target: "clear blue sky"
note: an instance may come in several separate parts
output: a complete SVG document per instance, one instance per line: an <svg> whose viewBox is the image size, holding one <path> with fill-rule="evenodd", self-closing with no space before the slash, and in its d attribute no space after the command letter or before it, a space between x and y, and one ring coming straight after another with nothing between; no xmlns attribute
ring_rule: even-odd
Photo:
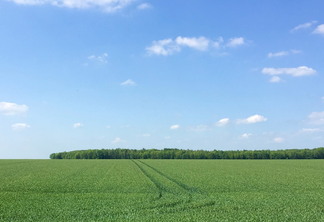
<svg viewBox="0 0 324 222"><path fill-rule="evenodd" d="M146 0L1 0L0 5L0 158L48 158L50 153L77 149L126 148L139 149L144 148L221 149L225 150L246 149L314 148L324 145L324 6L321 0L298 1L274 0L215 1L178 0L166 1Z"/></svg>

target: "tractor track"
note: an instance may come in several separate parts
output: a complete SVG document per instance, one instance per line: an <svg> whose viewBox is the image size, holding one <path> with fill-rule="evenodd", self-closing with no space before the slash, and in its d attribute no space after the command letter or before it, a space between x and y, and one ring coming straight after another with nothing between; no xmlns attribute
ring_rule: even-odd
<svg viewBox="0 0 324 222"><path fill-rule="evenodd" d="M215 205L215 201L210 199L196 188L195 187L191 187L175 179L146 163L140 160L131 160L139 169L155 186L158 190L158 196L154 200L162 200L162 198L170 194L175 197L175 201L164 203L157 204L156 206L150 207L151 209L162 208L166 210L171 212L176 209L185 210L189 208L192 209L207 207ZM170 186L162 182L161 179L167 180L170 184ZM171 185L175 187L170 189ZM181 193L178 192L181 191Z"/></svg>
<svg viewBox="0 0 324 222"><path fill-rule="evenodd" d="M152 169L154 171L170 181L174 183L190 194L193 193L199 193L197 188L191 187L185 184L180 182L173 178L169 176L155 168L146 163L145 163L140 160L137 160L141 163Z"/></svg>
<svg viewBox="0 0 324 222"><path fill-rule="evenodd" d="M141 165L136 162L138 161L132 160L131 160L140 170L155 186L158 190L158 195L157 199L160 199L162 196L162 191L164 190L160 183L153 177L147 173L148 172L144 170L142 166L139 166Z"/></svg>

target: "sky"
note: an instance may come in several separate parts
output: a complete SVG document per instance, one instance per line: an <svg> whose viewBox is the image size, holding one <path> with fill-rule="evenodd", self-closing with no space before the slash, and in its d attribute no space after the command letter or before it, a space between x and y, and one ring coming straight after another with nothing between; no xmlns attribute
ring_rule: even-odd
<svg viewBox="0 0 324 222"><path fill-rule="evenodd" d="M174 0L170 1L144 0L0 0L0 159L47 159L51 153L84 149L100 149L127 148L134 149L167 148L217 150L298 149L324 147L324 5L321 0L296 1L284 0L247 0L239 1L201 0Z"/></svg>

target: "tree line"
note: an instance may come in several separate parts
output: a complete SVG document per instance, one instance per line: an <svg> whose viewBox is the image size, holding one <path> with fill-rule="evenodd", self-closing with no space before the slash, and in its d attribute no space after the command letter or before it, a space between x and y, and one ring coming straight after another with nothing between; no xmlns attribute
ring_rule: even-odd
<svg viewBox="0 0 324 222"><path fill-rule="evenodd" d="M50 159L324 159L324 146L319 148L309 149L296 149L274 150L233 150L229 151L215 150L210 151L204 150L185 150L173 148L166 148L162 150L154 149L142 149L138 150L134 149L124 149L120 148L114 149L100 149L78 150L66 152L50 153Z"/></svg>

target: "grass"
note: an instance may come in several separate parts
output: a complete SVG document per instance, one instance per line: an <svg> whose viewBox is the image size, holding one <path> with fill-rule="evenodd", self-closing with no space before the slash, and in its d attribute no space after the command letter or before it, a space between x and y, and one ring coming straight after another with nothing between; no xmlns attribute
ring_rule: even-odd
<svg viewBox="0 0 324 222"><path fill-rule="evenodd" d="M0 221L218 221L324 221L324 160L0 160Z"/></svg>

